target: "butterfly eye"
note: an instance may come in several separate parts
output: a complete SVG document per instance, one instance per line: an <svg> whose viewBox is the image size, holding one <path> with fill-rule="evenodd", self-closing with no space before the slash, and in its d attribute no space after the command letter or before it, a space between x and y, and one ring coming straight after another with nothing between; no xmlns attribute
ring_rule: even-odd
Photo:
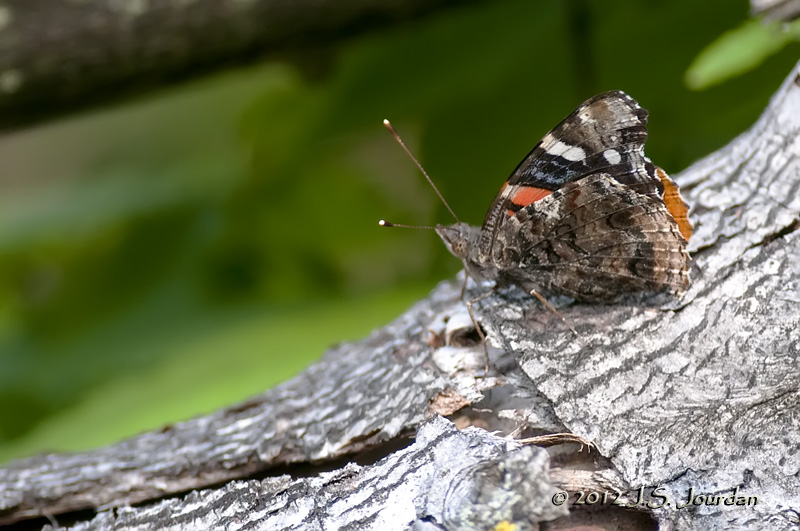
<svg viewBox="0 0 800 531"><path fill-rule="evenodd" d="M462 259L467 256L469 247L468 242L468 236L462 223L457 225L443 226L440 225L436 227L436 231L443 241L450 252L455 256Z"/></svg>

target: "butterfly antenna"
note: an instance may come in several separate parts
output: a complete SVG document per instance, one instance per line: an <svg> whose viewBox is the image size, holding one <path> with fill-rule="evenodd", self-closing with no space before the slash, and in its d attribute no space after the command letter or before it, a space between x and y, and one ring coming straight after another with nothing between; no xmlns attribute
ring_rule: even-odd
<svg viewBox="0 0 800 531"><path fill-rule="evenodd" d="M386 227L394 227L414 229L418 229L431 230L436 228L432 226L421 226L401 224L397 224L386 221L382 219L377 223L381 226Z"/></svg>
<svg viewBox="0 0 800 531"><path fill-rule="evenodd" d="M456 215L441 193L427 173L405 144L388 120L384 119L383 124L390 132L395 139L419 169L447 209L457 222L461 222ZM382 224L382 226L400 226L388 224L386 225Z"/></svg>

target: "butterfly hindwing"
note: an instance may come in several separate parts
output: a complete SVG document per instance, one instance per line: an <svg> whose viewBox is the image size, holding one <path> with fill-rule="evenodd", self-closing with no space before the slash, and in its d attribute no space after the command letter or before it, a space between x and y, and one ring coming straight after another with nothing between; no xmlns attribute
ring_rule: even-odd
<svg viewBox="0 0 800 531"><path fill-rule="evenodd" d="M683 291L688 284L689 261L685 243L663 202L635 191L619 182L609 174L599 173L565 185L547 197L519 210L499 231L497 236L502 245L495 246L493 260L506 277L528 289L545 289L589 301L609 301L622 293L640 291Z"/></svg>

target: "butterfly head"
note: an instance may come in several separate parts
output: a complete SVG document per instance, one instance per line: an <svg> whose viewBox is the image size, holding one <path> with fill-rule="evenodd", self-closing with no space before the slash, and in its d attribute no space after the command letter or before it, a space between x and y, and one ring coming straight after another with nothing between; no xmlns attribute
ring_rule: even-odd
<svg viewBox="0 0 800 531"><path fill-rule="evenodd" d="M453 255L461 260L468 275L477 281L490 280L496 280L498 274L497 270L480 251L480 244L482 235L480 227L475 227L462 222L449 225L436 225L435 230L447 248Z"/></svg>
<svg viewBox="0 0 800 531"><path fill-rule="evenodd" d="M479 236L479 230L475 227L469 226L467 223L460 222L450 225L436 225L435 230L445 244L448 250L456 257L463 260L470 258L470 253L474 247L474 243Z"/></svg>

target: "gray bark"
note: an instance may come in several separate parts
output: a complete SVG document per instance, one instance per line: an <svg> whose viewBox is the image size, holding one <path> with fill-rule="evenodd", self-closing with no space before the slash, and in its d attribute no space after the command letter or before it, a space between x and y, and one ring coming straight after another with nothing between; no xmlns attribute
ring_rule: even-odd
<svg viewBox="0 0 800 531"><path fill-rule="evenodd" d="M180 499L171 499L140 509L120 509L115 516L105 513L93 521L75 525L76 530L107 529L113 524L118 529L152 528L153 521L168 521L171 529L203 528L267 529L271 530L364 528L391 529L416 523L417 528L435 530L442 526L488 528L494 523L484 517L512 520L518 515L525 516L518 529L530 529L541 519L553 519L568 513L566 507L555 505L549 500L557 491L546 478L549 461L546 451L491 435L482 429L468 428L462 432L438 415L422 426L413 445L394 453L373 466L366 467L350 464L336 470L306 478L293 479L287 476L258 480L231 482L219 489L207 489ZM498 514L481 512L482 504L499 507ZM361 499L356 507L353 497Z"/></svg>
<svg viewBox="0 0 800 531"><path fill-rule="evenodd" d="M125 96L222 68L254 60L265 55L290 52L299 59L303 50L315 49L315 57L323 57L333 40L376 28L438 9L459 0L321 0L313 1L243 0L1 0L0 5L0 129L26 124L59 113Z"/></svg>
<svg viewBox="0 0 800 531"><path fill-rule="evenodd" d="M565 529L586 523L608 529L626 517L628 528L695 529L799 529L800 523L800 252L800 68L798 64L753 128L676 177L693 207L693 283L681 301L640 298L605 306L553 301L580 333L579 339L532 298L512 288L495 294L475 306L478 317L489 338L492 373L483 378L483 348L475 343L456 282L445 283L394 322L361 342L340 345L301 375L247 403L82 454L41 456L14 462L0 469L0 523L93 507L101 512L77 522L74 529L490 529L506 521L522 529ZM577 491L613 494L591 512L576 502ZM680 508L693 488L694 496L720 496L719 504ZM757 497L759 503L743 507L723 503L736 489L741 498ZM535 438L547 451L510 439L563 432L573 434ZM551 502L559 488L570 494L565 506ZM618 490L631 511L612 504ZM672 502L660 508L661 494ZM246 479L257 473L275 477ZM637 504L640 487L646 498Z"/></svg>

